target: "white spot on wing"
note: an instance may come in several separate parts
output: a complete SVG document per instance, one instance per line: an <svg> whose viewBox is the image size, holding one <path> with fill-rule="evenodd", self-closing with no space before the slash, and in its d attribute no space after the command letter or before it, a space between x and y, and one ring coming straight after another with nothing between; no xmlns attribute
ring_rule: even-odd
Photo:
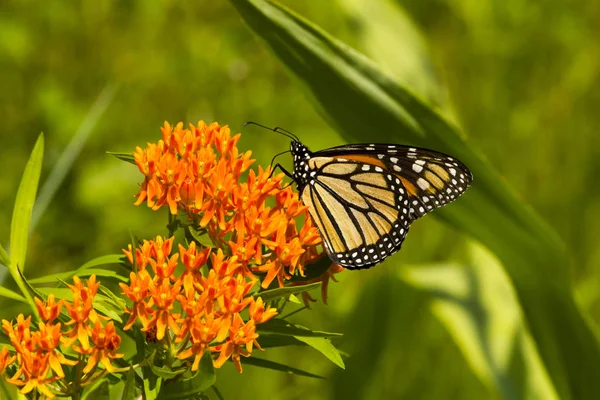
<svg viewBox="0 0 600 400"><path fill-rule="evenodd" d="M422 178L420 178L417 180L417 184L422 190L426 190L430 185L428 181Z"/></svg>

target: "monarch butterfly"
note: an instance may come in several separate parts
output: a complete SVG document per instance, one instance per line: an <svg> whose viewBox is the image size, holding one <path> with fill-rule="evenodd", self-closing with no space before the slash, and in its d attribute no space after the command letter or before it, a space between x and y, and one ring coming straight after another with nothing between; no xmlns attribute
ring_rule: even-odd
<svg viewBox="0 0 600 400"><path fill-rule="evenodd" d="M451 202L465 192L472 182L472 174L464 164L451 156L428 149L391 144L349 144L312 152L292 133L278 127L271 128L252 122L246 122L280 133L292 140L290 150L280 153L273 158L290 151L293 157L293 174L277 163L274 168L279 168L296 183L300 199L307 207L318 228L328 255L333 262L347 269L362 269L372 267L399 250L411 223L431 211Z"/></svg>

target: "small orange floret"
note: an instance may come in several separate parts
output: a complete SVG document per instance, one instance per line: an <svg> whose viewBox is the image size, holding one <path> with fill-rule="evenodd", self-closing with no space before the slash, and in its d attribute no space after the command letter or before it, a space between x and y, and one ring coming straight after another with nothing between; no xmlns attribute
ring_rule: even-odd
<svg viewBox="0 0 600 400"><path fill-rule="evenodd" d="M44 302L36 297L35 300L37 310L43 320L47 322L52 322L57 318L61 311L63 304L63 299L56 302L54 294L48 294L48 299Z"/></svg>
<svg viewBox="0 0 600 400"><path fill-rule="evenodd" d="M123 354L117 353L121 340L120 336L116 332L116 330L112 321L105 326L104 327L100 321L96 321L92 330L91 335L94 346L86 350L78 349L81 353L89 355L87 364L83 371L85 374L89 373L99 362L109 372L113 372L114 368L110 360L123 357Z"/></svg>
<svg viewBox="0 0 600 400"><path fill-rule="evenodd" d="M57 377L48 377L50 368L49 361L49 354L43 355L37 352L24 351L20 353L20 365L18 371L10 378L6 378L7 382L17 386L23 386L19 393L26 394L36 389L45 396L49 398L54 398L55 396L47 385L58 379Z"/></svg>
<svg viewBox="0 0 600 400"><path fill-rule="evenodd" d="M0 375L4 374L5 369L15 361L16 357L17 356L11 356L9 351L7 347L3 346L1 351L0 352Z"/></svg>

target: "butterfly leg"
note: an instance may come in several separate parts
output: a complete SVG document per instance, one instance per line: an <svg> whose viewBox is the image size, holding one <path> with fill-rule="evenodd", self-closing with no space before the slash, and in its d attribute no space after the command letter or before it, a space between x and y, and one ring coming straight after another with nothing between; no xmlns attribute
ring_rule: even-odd
<svg viewBox="0 0 600 400"><path fill-rule="evenodd" d="M283 189L287 188L289 186L293 183L295 182L292 174L284 168L281 164L277 163L274 168L273 168L269 177L270 178L272 177L276 169L278 168L287 176L293 180L290 182L281 189Z"/></svg>
<svg viewBox="0 0 600 400"><path fill-rule="evenodd" d="M281 164L277 163L273 168L269 177L270 178L272 177L278 167L286 176L287 176L292 179L294 179L293 176L293 174L286 170Z"/></svg>
<svg viewBox="0 0 600 400"><path fill-rule="evenodd" d="M286 150L286 151L281 152L275 155L272 159L270 163L271 167L272 166L276 158L280 156L281 155L291 152L290 150Z"/></svg>

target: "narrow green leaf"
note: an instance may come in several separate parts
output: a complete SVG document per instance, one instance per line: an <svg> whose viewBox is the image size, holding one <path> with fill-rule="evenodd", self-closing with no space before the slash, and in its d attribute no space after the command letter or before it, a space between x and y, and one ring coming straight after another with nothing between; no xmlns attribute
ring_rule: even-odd
<svg viewBox="0 0 600 400"><path fill-rule="evenodd" d="M4 287L0 287L0 297L4 297L9 299L16 300L23 303L27 303L27 299L19 294L9 289Z"/></svg>
<svg viewBox="0 0 600 400"><path fill-rule="evenodd" d="M115 157L123 161L136 165L134 157L132 153L127 153L113 152L107 151L106 153Z"/></svg>
<svg viewBox="0 0 600 400"><path fill-rule="evenodd" d="M80 270L52 274L29 280L30 283L36 285L40 285L56 283L58 281L69 281L73 276L77 276L81 278L87 278L94 274L99 278L107 278L111 280L122 282L128 282L129 279L128 274L131 272L120 266L113 266L105 268L92 268Z"/></svg>
<svg viewBox="0 0 600 400"><path fill-rule="evenodd" d="M500 264L485 250L477 246L471 246L471 256L474 263L485 267L450 265L420 266L403 268L397 272L407 282L430 296L433 314L445 325L477 376L486 384L499 392L502 398L508 399L517 398L554 400L558 398L531 337L526 333L521 309L512 289L509 281ZM492 349L504 349L504 351L492 351Z"/></svg>
<svg viewBox="0 0 600 400"><path fill-rule="evenodd" d="M91 107L67 146L64 149L57 161L53 166L47 178L41 188L32 217L31 225L33 230L56 194L59 190L77 158L81 153L91 133L102 115L109 105L118 86L111 84L107 84L100 93Z"/></svg>
<svg viewBox="0 0 600 400"><path fill-rule="evenodd" d="M302 326L293 324L281 319L273 319L257 326L257 331L261 332L293 336L297 338L302 337L323 337L325 338L338 336L342 336L342 333L337 333L318 331L314 331Z"/></svg>
<svg viewBox="0 0 600 400"><path fill-rule="evenodd" d="M122 395L121 400L133 400L136 398L135 377L135 372L133 368L130 368L127 374L126 378L125 385Z"/></svg>
<svg viewBox="0 0 600 400"><path fill-rule="evenodd" d="M50 284L68 280L74 275L73 272L60 272L58 273L51 274L28 280L31 285L37 285Z"/></svg>
<svg viewBox="0 0 600 400"><path fill-rule="evenodd" d="M94 308L101 312L103 314L110 317L114 320L119 322L123 322L122 317L124 314L124 310L126 305L125 301L122 297L118 297L107 288L103 286L99 286L99 291L94 298L94 303L93 301Z"/></svg>
<svg viewBox="0 0 600 400"><path fill-rule="evenodd" d="M307 344L293 336L288 335L272 334L268 334L263 332L262 331L258 341L262 349L270 348L292 346L307 346Z"/></svg>
<svg viewBox="0 0 600 400"><path fill-rule="evenodd" d="M136 352L133 356L132 361L137 364L141 362L145 359L146 355L146 342L145 333L141 331L138 327L134 325L133 329L134 333L134 337L136 346Z"/></svg>
<svg viewBox="0 0 600 400"><path fill-rule="evenodd" d="M54 283L58 280L68 280L74 276L83 277L91 276L94 272L97 276L113 277L119 280L124 281L128 279L130 271L122 266L120 270L118 266L124 265L127 261L125 255L119 254L112 254L95 258L87 262L76 270L43 276L29 281L32 284L43 284ZM108 265L114 266L114 270L93 268L99 266L103 266Z"/></svg>
<svg viewBox="0 0 600 400"><path fill-rule="evenodd" d="M32 296L46 299L45 298L47 297L43 296L43 292L32 286L28 280L24 276L19 268L17 268L17 272L19 277L20 282L24 289L28 298L31 298L33 303L33 307L35 307ZM35 313L37 313L37 309L36 308Z"/></svg>
<svg viewBox="0 0 600 400"><path fill-rule="evenodd" d="M216 380L216 376L211 355L210 352L205 352L200 362L198 371L189 379L183 379L165 383L160 393L160 399L164 400L189 399L205 391L213 385Z"/></svg>
<svg viewBox="0 0 600 400"><path fill-rule="evenodd" d="M17 267L24 271L32 211L35 201L41 171L44 149L44 135L40 134L27 164L17 193L11 225L10 246L11 255L9 264L13 278L17 275L16 271Z"/></svg>
<svg viewBox="0 0 600 400"><path fill-rule="evenodd" d="M315 289L321 286L321 282L318 282L299 286L291 286L280 288L271 289L256 293L252 294L255 296L260 296L265 302L274 300L279 298L286 297L290 296L290 295L302 293L307 291Z"/></svg>
<svg viewBox="0 0 600 400"><path fill-rule="evenodd" d="M338 366L343 369L345 369L345 365L341 356L337 349L333 345L329 339L321 337L317 337L295 336L295 338L305 343L320 352L331 361Z"/></svg>
<svg viewBox="0 0 600 400"><path fill-rule="evenodd" d="M0 264L1 264L7 267L10 265L10 258L4 247L0 245Z"/></svg>
<svg viewBox="0 0 600 400"><path fill-rule="evenodd" d="M0 399L20 399L25 397L18 394L18 387L14 385L9 383L4 379L0 379Z"/></svg>
<svg viewBox="0 0 600 400"><path fill-rule="evenodd" d="M186 370L186 369L173 370L165 366L160 366L152 364L150 367L155 375L162 378L166 380L172 379L182 375ZM167 386L162 387L166 389Z"/></svg>
<svg viewBox="0 0 600 400"><path fill-rule="evenodd" d="M122 265L128 263L125 255L121 254L111 254L109 255L101 256L93 259L87 262L81 266L78 270L83 270L94 267L102 265L113 264L120 264Z"/></svg>
<svg viewBox="0 0 600 400"><path fill-rule="evenodd" d="M287 299L290 303L301 305L304 303L294 294L292 294L288 296Z"/></svg>
<svg viewBox="0 0 600 400"><path fill-rule="evenodd" d="M243 364L248 365L284 372L290 374L307 377L321 379L326 379L325 377L318 375L279 363L273 361L257 358L251 355L251 357L243 359Z"/></svg>

